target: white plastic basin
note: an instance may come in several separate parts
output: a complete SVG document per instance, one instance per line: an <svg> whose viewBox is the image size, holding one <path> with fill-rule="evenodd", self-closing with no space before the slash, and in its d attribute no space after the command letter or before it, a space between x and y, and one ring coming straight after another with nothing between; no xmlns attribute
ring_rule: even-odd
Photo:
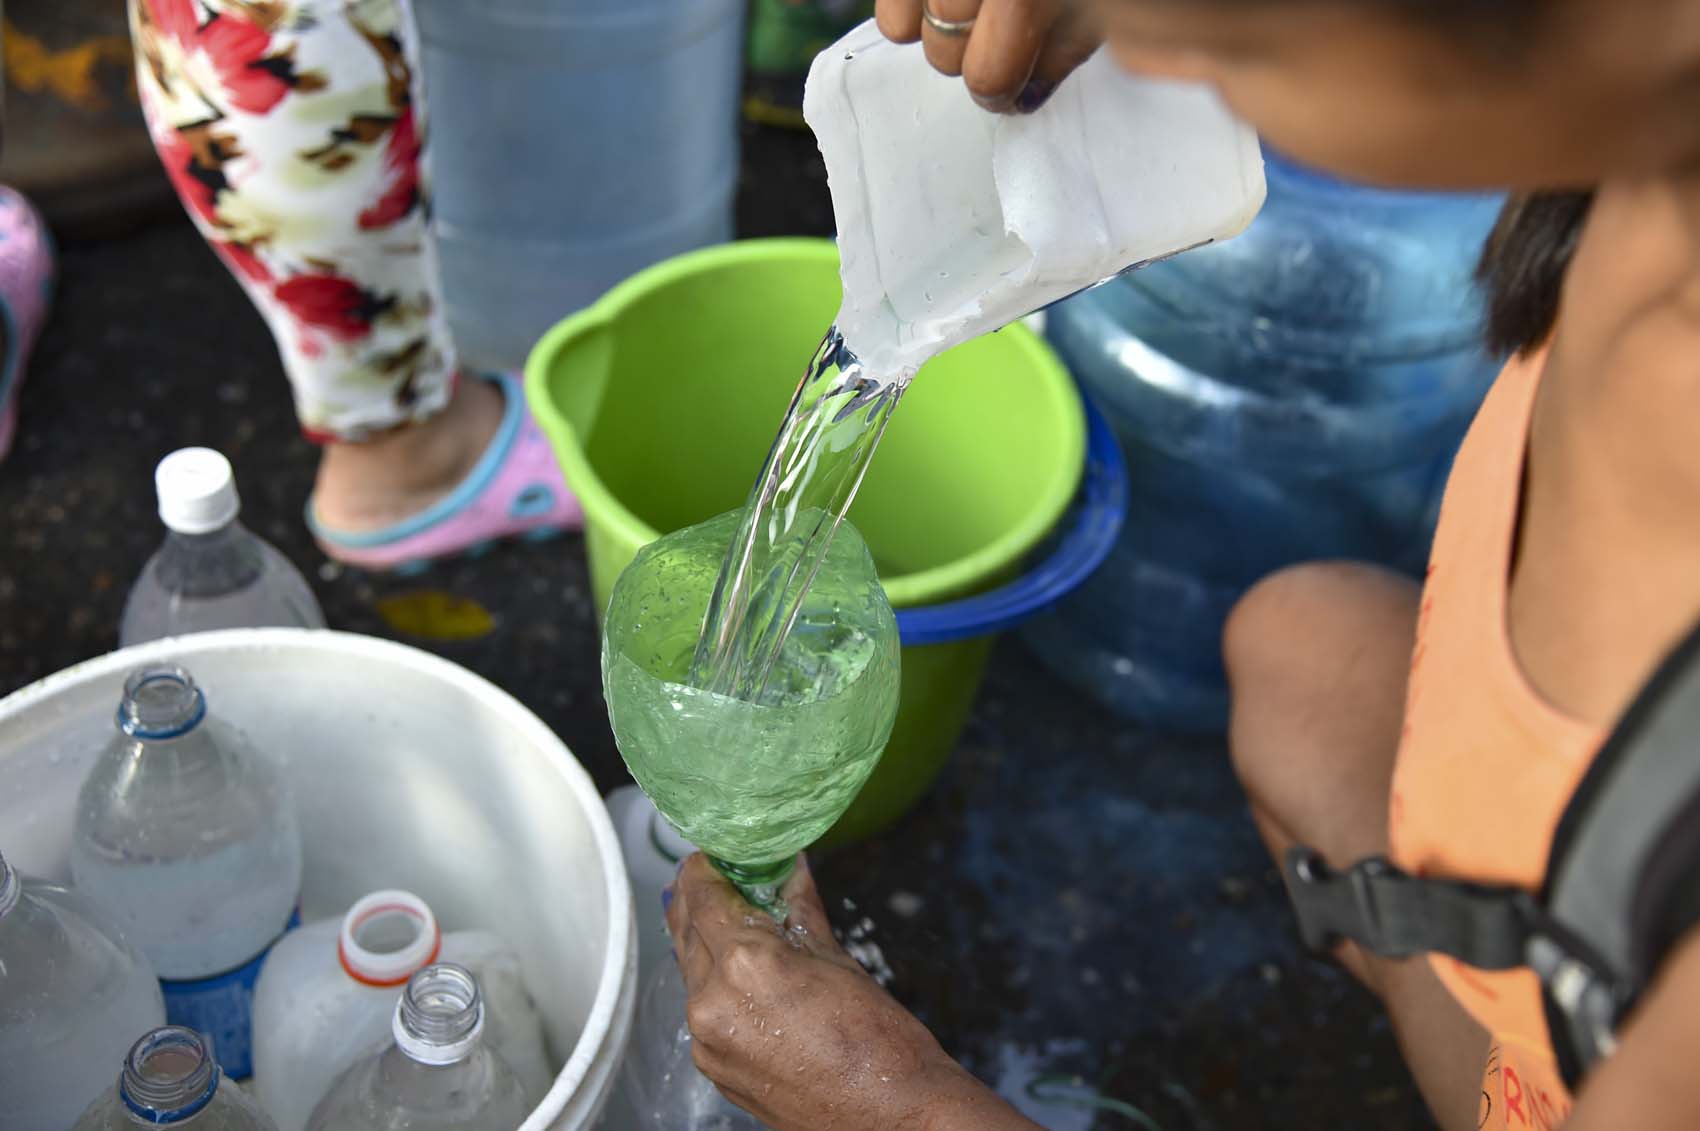
<svg viewBox="0 0 1700 1131"><path fill-rule="evenodd" d="M149 643L74 666L0 700L0 850L22 872L66 880L75 797L82 778L109 735L124 675L141 663L169 658L187 667L206 690L209 708L240 724L254 740L285 750L304 839L303 917L339 916L356 897L380 887L409 889L427 899L445 930L481 925L506 937L518 950L560 1068L551 1091L521 1127L526 1131L592 1128L613 1088L634 1014L636 950L631 897L616 835L591 778L556 736L511 696L455 664L402 645L355 635L287 629L241 629Z"/></svg>

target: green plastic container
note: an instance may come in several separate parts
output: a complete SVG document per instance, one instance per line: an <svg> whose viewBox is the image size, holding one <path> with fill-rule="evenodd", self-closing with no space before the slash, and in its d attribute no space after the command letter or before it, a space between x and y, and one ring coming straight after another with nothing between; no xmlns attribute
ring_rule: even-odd
<svg viewBox="0 0 1700 1131"><path fill-rule="evenodd" d="M585 534L595 603L603 610L615 578L641 547L661 535L741 505L758 474L797 381L841 301L836 250L828 240L780 239L734 243L691 253L646 269L547 333L530 355L526 373L527 396L586 512ZM1080 482L1085 448L1084 409L1069 375L1038 336L1016 325L954 349L928 364L900 403L850 514L873 554L892 604L899 610L937 605L996 587L1020 575L1025 558L1064 516ZM901 711L881 764L827 840L841 842L871 835L905 813L938 775L959 737L983 674L991 636L903 649Z"/></svg>

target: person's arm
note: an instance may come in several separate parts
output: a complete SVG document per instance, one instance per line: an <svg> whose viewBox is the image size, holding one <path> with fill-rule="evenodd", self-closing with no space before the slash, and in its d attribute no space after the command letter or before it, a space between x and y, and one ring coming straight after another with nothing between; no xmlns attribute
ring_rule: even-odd
<svg viewBox="0 0 1700 1131"><path fill-rule="evenodd" d="M1570 1117L1563 1123L1563 1131L1691 1131L1700 1125L1700 1074L1695 1071L1696 1050L1700 1048L1700 932L1694 932L1679 946L1622 1033L1617 1053L1595 1067L1585 1081Z"/></svg>
<svg viewBox="0 0 1700 1131"><path fill-rule="evenodd" d="M791 912L784 931L748 904L702 855L687 860L674 887L668 917L689 997L687 1014L695 1064L727 1097L777 1131L1038 1131L1037 1126L1018 1114L947 1055L923 1025L880 988L837 944L805 862L801 861L784 894Z"/></svg>

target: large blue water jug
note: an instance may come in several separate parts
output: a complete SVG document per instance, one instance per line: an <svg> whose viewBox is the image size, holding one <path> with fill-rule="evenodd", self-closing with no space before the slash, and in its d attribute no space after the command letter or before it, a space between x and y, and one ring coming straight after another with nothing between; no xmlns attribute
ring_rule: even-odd
<svg viewBox="0 0 1700 1131"><path fill-rule="evenodd" d="M544 330L641 268L693 248L730 239L738 168L738 99L741 85L745 0L412 0L420 32L429 126L427 158L447 313L455 343L468 364L485 368L517 369Z"/></svg>
<svg viewBox="0 0 1700 1131"><path fill-rule="evenodd" d="M1372 190L1323 177L1270 154L1266 208L1242 237L1158 263L1059 304L1046 315L1049 339L1111 420L1128 461L1132 502L1123 537L1105 567L1056 613L1031 625L1026 637L1057 672L1122 714L1159 726L1199 730L1223 725L1227 702L1219 633L1232 604L1253 582L1288 563L1324 558L1366 559L1417 574L1424 564L1445 477L1463 434L1499 364L1481 347L1482 300L1472 273L1502 198Z"/></svg>

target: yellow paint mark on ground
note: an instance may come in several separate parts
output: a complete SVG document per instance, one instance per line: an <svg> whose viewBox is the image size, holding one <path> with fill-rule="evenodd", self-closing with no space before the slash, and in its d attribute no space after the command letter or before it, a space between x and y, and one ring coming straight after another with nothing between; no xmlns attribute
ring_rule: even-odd
<svg viewBox="0 0 1700 1131"><path fill-rule="evenodd" d="M421 590L376 601L377 611L386 624L396 632L433 641L469 641L488 635L496 627L493 616L478 602L439 590Z"/></svg>

